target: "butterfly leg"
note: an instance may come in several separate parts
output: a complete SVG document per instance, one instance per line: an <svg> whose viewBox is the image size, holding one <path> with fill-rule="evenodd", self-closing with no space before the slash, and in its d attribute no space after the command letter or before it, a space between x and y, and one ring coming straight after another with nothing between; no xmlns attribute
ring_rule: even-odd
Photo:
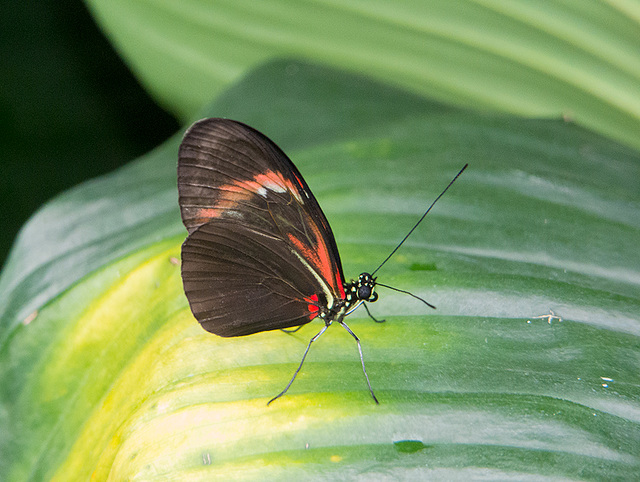
<svg viewBox="0 0 640 482"><path fill-rule="evenodd" d="M308 353L310 348L311 344L316 340L325 332L329 325L325 324L318 334L311 338L305 351L301 361L293 376L287 385L284 390L270 400L267 404L267 406L274 401L279 398L286 393L294 381L301 368Z"/></svg>
<svg viewBox="0 0 640 482"><path fill-rule="evenodd" d="M377 323L382 323L386 321L385 319L376 319L370 312L366 304L364 302L363 305L364 306L367 313L372 320Z"/></svg>
<svg viewBox="0 0 640 482"><path fill-rule="evenodd" d="M338 321L352 336L355 340L357 344L359 352L363 370L368 386L370 393L376 404L380 404L374 393L371 386L368 375L366 371L365 365L364 361L360 342L359 338L355 335L345 323L341 321Z"/></svg>
<svg viewBox="0 0 640 482"><path fill-rule="evenodd" d="M289 334L294 333L301 329L303 325L301 325L293 329L281 329L281 331L282 331Z"/></svg>

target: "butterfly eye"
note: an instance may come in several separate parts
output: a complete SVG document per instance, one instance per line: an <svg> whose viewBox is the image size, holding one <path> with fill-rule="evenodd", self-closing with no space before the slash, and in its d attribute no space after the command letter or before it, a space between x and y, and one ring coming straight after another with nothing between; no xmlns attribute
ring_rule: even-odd
<svg viewBox="0 0 640 482"><path fill-rule="evenodd" d="M358 298L361 300L368 300L371 295L371 291L372 291L371 287L367 285L361 285L358 289Z"/></svg>

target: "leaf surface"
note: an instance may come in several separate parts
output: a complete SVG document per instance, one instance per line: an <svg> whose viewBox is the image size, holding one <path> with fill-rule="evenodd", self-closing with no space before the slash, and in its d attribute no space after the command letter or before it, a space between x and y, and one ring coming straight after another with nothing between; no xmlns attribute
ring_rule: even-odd
<svg viewBox="0 0 640 482"><path fill-rule="evenodd" d="M365 0L300 2L296 0L219 0L211 3L200 0L167 1L85 0L97 20L143 84L164 105L184 119L192 117L210 99L244 76L250 69L266 61L291 56L363 73L421 95L461 106L493 110L529 116L563 116L640 149L640 5L636 0L615 2L599 0L558 0L541 2L490 0Z"/></svg>
<svg viewBox="0 0 640 482"><path fill-rule="evenodd" d="M309 339L321 328L315 321L292 335L277 331L224 340L202 330L189 311L179 275L180 245L186 235L179 218L176 187L177 138L118 172L77 187L49 203L26 225L0 278L0 390L1 402L0 469L6 480L81 479L209 480L213 474L222 478L490 478L631 479L640 471L640 259L637 254L640 225L640 154L567 122L479 114L442 105L344 72L292 61L268 63L225 92L206 113L244 121L266 133L290 155L315 193L334 230L348 277L378 266L465 161L471 165L403 247L378 274L381 282L415 293L439 307L431 312L411 297L380 288L380 300L369 308L387 323L374 324L358 309L346 322L361 339L368 372L381 404L376 407L367 392L355 343L340 326L332 327L314 344L301 373L287 395L270 406L265 405L289 380Z"/></svg>

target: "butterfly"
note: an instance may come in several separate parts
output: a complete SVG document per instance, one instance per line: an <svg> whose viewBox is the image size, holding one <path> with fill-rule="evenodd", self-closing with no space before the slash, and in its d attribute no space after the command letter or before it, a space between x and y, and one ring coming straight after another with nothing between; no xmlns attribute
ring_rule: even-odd
<svg viewBox="0 0 640 482"><path fill-rule="evenodd" d="M244 336L271 330L293 331L317 318L324 323L322 328L309 342L298 367L285 389L270 400L269 404L286 393L300 371L311 346L333 323L340 324L356 341L365 378L373 400L378 403L366 371L360 341L343 319L361 305L378 300L376 286L392 287L378 283L375 273L395 252L428 213L429 209L402 241L374 272L360 274L356 280L346 281L335 239L326 217L301 174L284 152L265 135L243 123L221 118L199 120L186 131L179 149L178 176L179 202L182 220L189 234L182 246L181 271L185 293L193 314L205 330L222 337ZM395 289L415 297L432 307L429 303L410 293ZM465 169L466 164L439 198Z"/></svg>

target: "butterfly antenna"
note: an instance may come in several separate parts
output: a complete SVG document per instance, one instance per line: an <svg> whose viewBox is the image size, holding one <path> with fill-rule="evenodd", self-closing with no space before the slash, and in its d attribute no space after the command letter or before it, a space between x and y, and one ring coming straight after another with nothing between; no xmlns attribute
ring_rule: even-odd
<svg viewBox="0 0 640 482"><path fill-rule="evenodd" d="M376 283L376 286L379 286L383 287L402 293L407 294L422 302L431 308L436 309L436 307L430 303L423 299L417 296L410 292L387 285L382 284L380 283Z"/></svg>
<svg viewBox="0 0 640 482"><path fill-rule="evenodd" d="M402 240L393 250L387 257L370 275L373 275L389 260L408 238L413 232L420 224L436 203L445 193L457 179L468 166L466 163L463 167L449 183L447 186L433 202L422 216ZM415 297L412 293L407 293L410 294ZM431 306L428 302L427 305Z"/></svg>

